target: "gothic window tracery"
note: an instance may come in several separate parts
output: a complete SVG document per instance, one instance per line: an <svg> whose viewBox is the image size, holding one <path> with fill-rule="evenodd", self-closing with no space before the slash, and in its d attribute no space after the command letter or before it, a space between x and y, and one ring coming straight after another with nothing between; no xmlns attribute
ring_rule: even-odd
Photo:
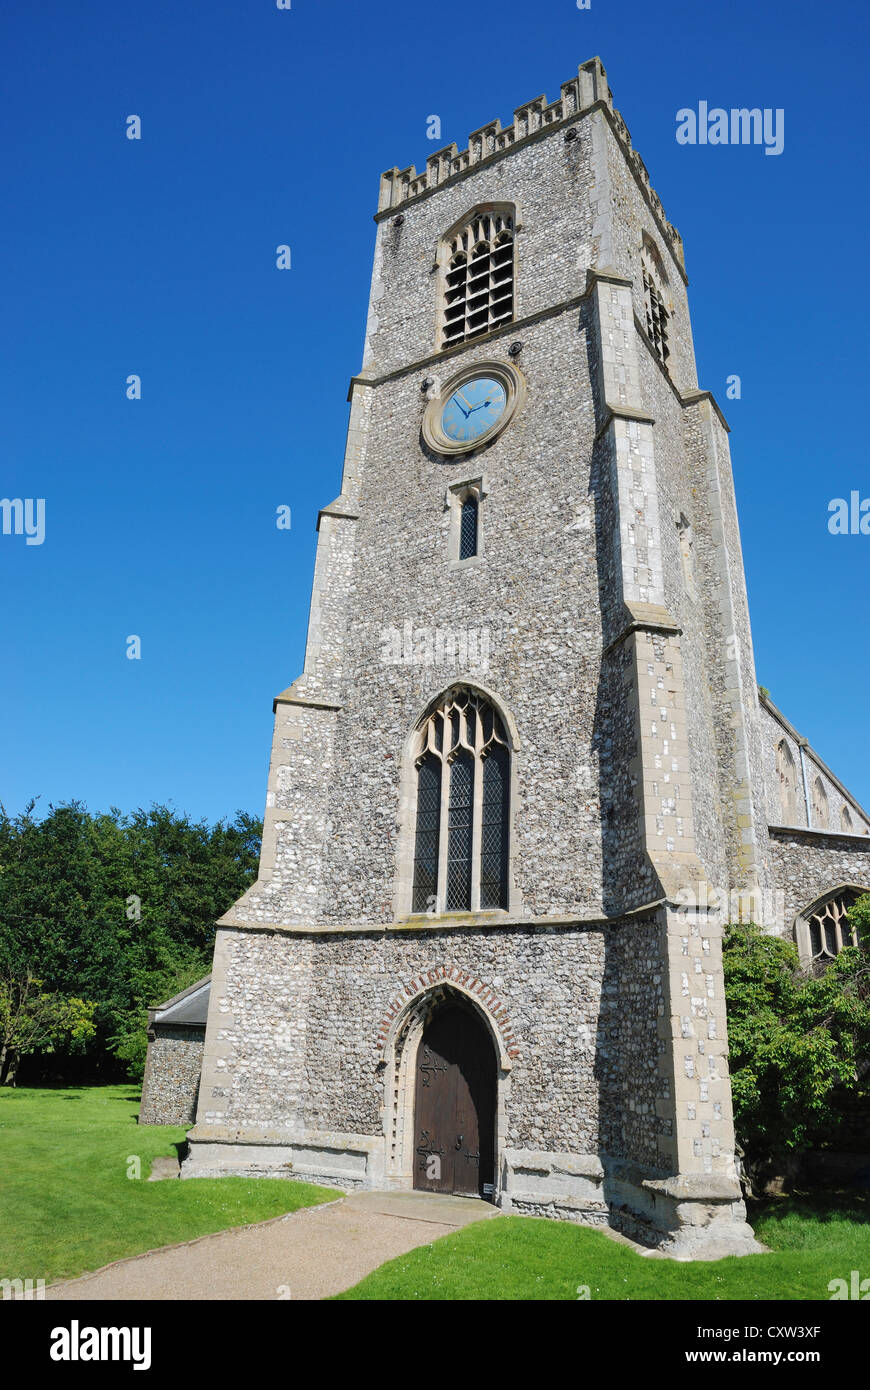
<svg viewBox="0 0 870 1390"><path fill-rule="evenodd" d="M812 798L813 829L828 829L828 800L821 779L816 777L813 784Z"/></svg>
<svg viewBox="0 0 870 1390"><path fill-rule="evenodd" d="M448 237L444 281L441 347L445 348L474 338L510 322L514 314L514 216L508 209L475 212L466 224Z"/></svg>
<svg viewBox="0 0 870 1390"><path fill-rule="evenodd" d="M481 693L455 686L443 696L416 734L417 799L412 912L449 912L508 907L510 780L510 750L508 736L498 712Z"/></svg>
<svg viewBox="0 0 870 1390"><path fill-rule="evenodd" d="M858 930L850 925L847 914L859 895L857 890L843 889L818 903L806 913L809 941L809 953L813 962L828 962L846 947L859 945Z"/></svg>

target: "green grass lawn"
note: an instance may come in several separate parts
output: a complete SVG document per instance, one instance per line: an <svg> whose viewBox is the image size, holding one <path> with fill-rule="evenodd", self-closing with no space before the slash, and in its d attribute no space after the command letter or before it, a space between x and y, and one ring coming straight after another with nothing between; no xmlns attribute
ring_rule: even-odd
<svg viewBox="0 0 870 1390"><path fill-rule="evenodd" d="M182 1127L138 1126L139 1090L132 1085L0 1090L0 1278L44 1278L48 1282L93 1270L114 1260L232 1227L263 1220L338 1197L337 1191L282 1179L204 1179L146 1182L154 1157L174 1155L186 1132ZM142 1175L137 1179L127 1175L137 1157Z"/></svg>
<svg viewBox="0 0 870 1390"><path fill-rule="evenodd" d="M0 1091L0 1278L66 1278L143 1251L271 1217L338 1197L337 1191L285 1180L208 1179L147 1183L152 1158L172 1154L185 1137L182 1127L137 1127L138 1089L126 1085ZM383 1265L339 1298L391 1300L576 1300L579 1286L588 1286L591 1299L628 1300L830 1299L829 1282L857 1270L870 1278L870 1198L856 1194L826 1204L783 1198L758 1208L751 1216L757 1235L774 1253L710 1263L683 1263L643 1257L594 1230L545 1220L507 1216L480 1222ZM138 1158L141 1177L127 1177Z"/></svg>
<svg viewBox="0 0 870 1390"><path fill-rule="evenodd" d="M549 1220L507 1216L479 1222L385 1264L338 1298L349 1300L577 1300L579 1286L588 1286L591 1300L829 1300L828 1282L837 1277L848 1280L854 1268L870 1278L870 1202L863 1196L838 1200L827 1211L818 1204L788 1199L765 1205L752 1219L757 1235L773 1253L718 1261L685 1263L644 1257L593 1230Z"/></svg>

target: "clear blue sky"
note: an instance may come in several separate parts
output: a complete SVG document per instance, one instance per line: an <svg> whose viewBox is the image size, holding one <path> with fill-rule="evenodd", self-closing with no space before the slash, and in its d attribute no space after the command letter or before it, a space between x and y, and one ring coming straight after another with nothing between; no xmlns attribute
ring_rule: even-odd
<svg viewBox="0 0 870 1390"><path fill-rule="evenodd" d="M301 671L319 509L338 494L347 417L346 385L360 366L379 172L427 159L426 117L439 114L446 144L544 91L551 100L584 59L600 54L622 112L668 214L684 235L700 378L728 414L760 682L865 805L870 804L866 616L870 536L830 536L827 501L870 486L863 421L867 387L867 5L741 0L728 4L595 0L585 12L572 0L502 0L496 5L294 0L289 12L266 0L143 0L139 3L6 0L2 21L4 137L2 451L0 496L46 498L45 544L0 535L2 599L0 800L14 813L35 793L47 803L80 797L94 810L167 801L199 818L263 810L274 696ZM698 104L785 108L785 152L772 158L757 147L678 146L675 112ZM741 375L743 400L725 401L725 378ZM292 246L293 270L275 269L277 244ZM142 376L142 400L124 398L128 374ZM142 141L125 139L127 115L142 117ZM273 524L280 503L293 508L289 533ZM142 637L142 660L125 658L127 635Z"/></svg>

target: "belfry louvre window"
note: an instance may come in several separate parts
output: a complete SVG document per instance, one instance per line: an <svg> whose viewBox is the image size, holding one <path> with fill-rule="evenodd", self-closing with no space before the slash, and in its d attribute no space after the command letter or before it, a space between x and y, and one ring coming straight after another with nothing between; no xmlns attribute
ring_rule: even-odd
<svg viewBox="0 0 870 1390"><path fill-rule="evenodd" d="M412 913L433 913L508 908L510 781L510 751L504 726L497 712L482 695L457 686L442 697L417 734L417 800Z"/></svg>
<svg viewBox="0 0 870 1390"><path fill-rule="evenodd" d="M444 292L444 305L441 347L447 347L472 339L511 321L514 314L514 224L512 215L507 212L483 212L474 215L465 227L450 236L448 247Z"/></svg>
<svg viewBox="0 0 870 1390"><path fill-rule="evenodd" d="M669 316L661 293L650 270L644 264L643 271L643 282L645 298L648 335L662 364L666 363L670 353L668 341L668 326Z"/></svg>
<svg viewBox="0 0 870 1390"><path fill-rule="evenodd" d="M644 231L641 252L642 279L645 305L647 334L661 363L665 366L670 355L669 334L670 315L665 299L668 283L668 276L659 251L653 240Z"/></svg>

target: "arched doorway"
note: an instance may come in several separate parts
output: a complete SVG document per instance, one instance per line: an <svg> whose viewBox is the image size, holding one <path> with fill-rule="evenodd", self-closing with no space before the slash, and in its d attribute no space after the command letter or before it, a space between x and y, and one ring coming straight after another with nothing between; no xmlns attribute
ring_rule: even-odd
<svg viewBox="0 0 870 1390"><path fill-rule="evenodd" d="M473 1008L451 1003L437 1011L426 1026L418 1046L416 1061L415 1110L414 1189L486 1197L493 1194L495 1167L494 1151L496 1096L496 1059L493 1045L483 1022Z"/></svg>

